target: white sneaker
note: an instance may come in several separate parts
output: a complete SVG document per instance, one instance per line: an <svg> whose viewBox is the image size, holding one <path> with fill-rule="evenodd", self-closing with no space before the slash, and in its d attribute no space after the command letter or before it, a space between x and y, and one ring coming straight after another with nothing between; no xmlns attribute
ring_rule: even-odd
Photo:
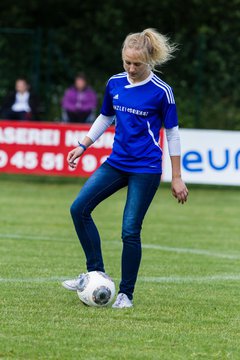
<svg viewBox="0 0 240 360"><path fill-rule="evenodd" d="M83 273L84 274L80 274L77 278L73 279L65 280L63 283L62 281L62 286L66 289L72 291L77 291L81 286L84 281L85 274Z"/></svg>
<svg viewBox="0 0 240 360"><path fill-rule="evenodd" d="M113 305L112 304L112 308L129 308L133 306L133 302L129 299L127 295L123 293L119 293Z"/></svg>

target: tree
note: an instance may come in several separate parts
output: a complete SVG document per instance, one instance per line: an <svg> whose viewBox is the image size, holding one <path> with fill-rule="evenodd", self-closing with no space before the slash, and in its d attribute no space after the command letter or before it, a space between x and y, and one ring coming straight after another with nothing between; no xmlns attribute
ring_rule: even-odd
<svg viewBox="0 0 240 360"><path fill-rule="evenodd" d="M47 110L49 118L58 116L53 102L59 106L59 99L65 87L69 85L75 72L84 69L89 76L92 84L102 97L104 84L111 74L121 71L121 44L128 33L142 30L148 27L153 27L170 36L172 40L179 44L179 50L174 60L162 68L162 76L174 89L179 109L180 123L187 127L206 127L240 129L239 100L239 86L238 55L240 48L240 0L214 2L207 0L187 0L183 2L150 0L146 3L142 0L135 1L131 0L106 0L100 3L92 0L66 2L62 0L50 0L43 2L36 0L10 3L4 0L0 4L1 19L0 24L1 29L12 28L34 30L34 34L31 39L25 35L13 34L11 40L0 32L0 46L1 50L0 67L2 83L0 87L0 96L13 80L20 66L25 71L31 73L36 83L37 63L37 55L39 50L39 70L40 90L42 97L46 94L45 103L51 105ZM36 35L36 29L41 29L42 39Z"/></svg>

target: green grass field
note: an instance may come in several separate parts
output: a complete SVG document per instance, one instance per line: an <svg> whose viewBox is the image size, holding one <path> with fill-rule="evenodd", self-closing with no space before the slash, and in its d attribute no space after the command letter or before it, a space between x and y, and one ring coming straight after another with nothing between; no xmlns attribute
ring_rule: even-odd
<svg viewBox="0 0 240 360"><path fill-rule="evenodd" d="M127 359L240 359L240 219L240 189L233 188L191 187L189 201L185 206L179 205L171 195L168 185L161 186L146 217L142 235L143 257L134 299L135 308L122 310L107 308L97 309L83 306L75 293L67 292L61 285L62 279L74 276L85 270L85 261L73 228L69 213L69 206L82 185L81 180L38 179L26 177L0 176L0 252L1 256L0 293L1 304L0 325L0 359L82 359L86 360ZM122 190L107 200L95 210L94 216L102 237L102 244L106 270L118 283L120 275L121 234L121 221L126 192Z"/></svg>

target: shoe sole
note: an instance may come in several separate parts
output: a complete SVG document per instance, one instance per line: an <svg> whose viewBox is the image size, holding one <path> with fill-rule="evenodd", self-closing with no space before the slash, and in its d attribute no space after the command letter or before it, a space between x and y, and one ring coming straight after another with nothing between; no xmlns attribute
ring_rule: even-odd
<svg viewBox="0 0 240 360"><path fill-rule="evenodd" d="M72 287L71 287L64 282L62 282L62 286L66 289L70 291L77 291L77 289Z"/></svg>

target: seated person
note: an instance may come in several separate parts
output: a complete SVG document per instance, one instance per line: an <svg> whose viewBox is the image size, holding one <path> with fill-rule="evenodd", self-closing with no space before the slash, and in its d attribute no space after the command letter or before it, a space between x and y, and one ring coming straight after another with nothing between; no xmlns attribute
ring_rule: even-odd
<svg viewBox="0 0 240 360"><path fill-rule="evenodd" d="M86 76L82 73L76 75L74 85L66 90L64 96L62 100L63 120L65 122L81 123L92 122L95 120L95 111L97 104L97 96L95 92L88 84Z"/></svg>
<svg viewBox="0 0 240 360"><path fill-rule="evenodd" d="M37 100L35 95L31 92L29 84L25 78L17 78L15 85L15 91L7 95L3 101L1 109L1 118L9 120L33 120L37 119Z"/></svg>

